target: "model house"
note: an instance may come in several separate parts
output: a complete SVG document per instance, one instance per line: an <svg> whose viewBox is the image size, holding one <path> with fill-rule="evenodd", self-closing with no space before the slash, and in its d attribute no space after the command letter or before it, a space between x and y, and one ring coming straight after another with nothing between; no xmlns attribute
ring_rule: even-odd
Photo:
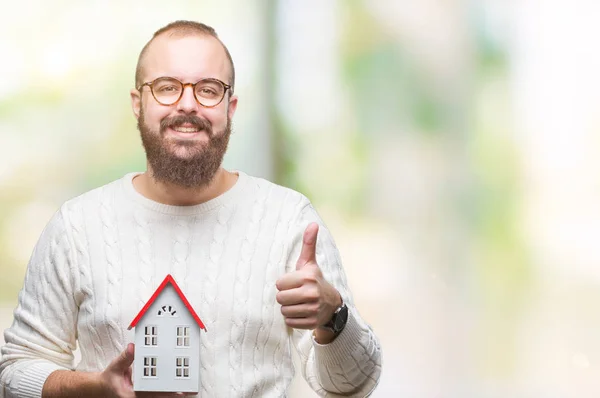
<svg viewBox="0 0 600 398"><path fill-rule="evenodd" d="M135 328L135 357L133 367L133 383L135 391L182 392L198 393L199 389L200 343L200 330L205 328L202 322L171 275L167 276L131 323L128 329Z"/></svg>

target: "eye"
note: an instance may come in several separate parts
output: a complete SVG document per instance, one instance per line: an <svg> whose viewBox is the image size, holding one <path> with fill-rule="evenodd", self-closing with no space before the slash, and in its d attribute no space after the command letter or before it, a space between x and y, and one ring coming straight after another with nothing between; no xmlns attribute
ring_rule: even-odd
<svg viewBox="0 0 600 398"><path fill-rule="evenodd" d="M179 90L178 87L177 87L173 85L170 85L166 86L160 86L159 89L160 92L169 93L177 92Z"/></svg>
<svg viewBox="0 0 600 398"><path fill-rule="evenodd" d="M200 89L200 93L204 95L216 95L217 93L214 89L207 87L203 87Z"/></svg>

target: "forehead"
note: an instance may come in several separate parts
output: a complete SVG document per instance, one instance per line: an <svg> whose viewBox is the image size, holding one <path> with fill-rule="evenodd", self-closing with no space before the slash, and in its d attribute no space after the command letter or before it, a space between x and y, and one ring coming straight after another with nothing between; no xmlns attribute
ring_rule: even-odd
<svg viewBox="0 0 600 398"><path fill-rule="evenodd" d="M165 76L175 77L184 82L194 82L202 78L210 77L219 79L228 82L230 73L227 56L220 42L216 39L207 35L178 36L172 37L164 35L155 38L149 47L144 62L144 80L152 80L158 77Z"/></svg>

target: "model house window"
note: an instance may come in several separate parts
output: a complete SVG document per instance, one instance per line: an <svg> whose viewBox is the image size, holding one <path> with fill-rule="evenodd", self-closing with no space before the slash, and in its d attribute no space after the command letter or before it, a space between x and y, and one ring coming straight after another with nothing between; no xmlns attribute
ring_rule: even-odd
<svg viewBox="0 0 600 398"><path fill-rule="evenodd" d="M158 312L158 316L176 316L176 311L173 306L169 305L165 305L161 307Z"/></svg>
<svg viewBox="0 0 600 398"><path fill-rule="evenodd" d="M178 326L177 329L177 347L189 347L190 345L190 327L186 326Z"/></svg>
<svg viewBox="0 0 600 398"><path fill-rule="evenodd" d="M157 346L157 326L145 326L145 346Z"/></svg>
<svg viewBox="0 0 600 398"><path fill-rule="evenodd" d="M181 378L189 378L189 358L187 357L177 357L176 360L176 377Z"/></svg>
<svg viewBox="0 0 600 398"><path fill-rule="evenodd" d="M144 377L157 377L157 357L144 357L144 364L143 373Z"/></svg>

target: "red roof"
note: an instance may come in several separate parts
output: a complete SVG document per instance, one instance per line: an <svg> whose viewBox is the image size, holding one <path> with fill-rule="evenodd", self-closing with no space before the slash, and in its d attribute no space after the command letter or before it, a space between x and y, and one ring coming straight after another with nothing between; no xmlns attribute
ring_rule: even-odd
<svg viewBox="0 0 600 398"><path fill-rule="evenodd" d="M172 285L182 301L194 319L200 327L202 329L206 330L204 325L177 284L171 275L169 274L162 282L154 293L141 310L133 320L127 329L129 330L137 325L148 309L156 299L168 283Z"/></svg>

